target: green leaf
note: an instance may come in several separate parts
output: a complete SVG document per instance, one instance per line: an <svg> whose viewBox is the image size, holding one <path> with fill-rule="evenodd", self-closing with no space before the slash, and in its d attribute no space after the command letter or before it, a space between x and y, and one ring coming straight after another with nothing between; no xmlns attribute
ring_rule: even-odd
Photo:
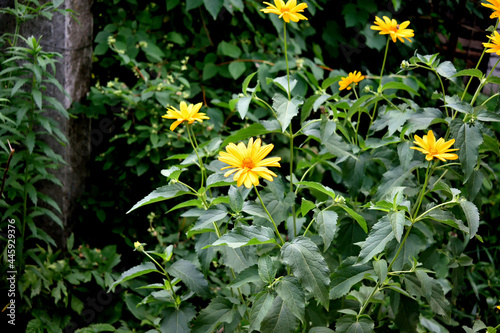
<svg viewBox="0 0 500 333"><path fill-rule="evenodd" d="M159 272L156 267L152 262L148 262L133 267L123 273L122 274L119 279L114 282L108 290L108 292L112 290L117 285L126 281L142 275L147 274L153 272Z"/></svg>
<svg viewBox="0 0 500 333"><path fill-rule="evenodd" d="M258 259L258 274L262 280L266 283L270 285L274 280L276 276L277 271L277 267L272 259L269 255L264 255Z"/></svg>
<svg viewBox="0 0 500 333"><path fill-rule="evenodd" d="M286 76L282 76L274 79L272 82L286 92L288 92L288 77ZM296 85L298 81L294 79L291 79L289 84L290 88L290 95Z"/></svg>
<svg viewBox="0 0 500 333"><path fill-rule="evenodd" d="M255 245L262 244L277 244L275 238L274 232L271 228L263 226L248 226L242 225L244 226L236 227L234 228L227 233L221 236L217 241L212 244L212 246L219 246L224 245L228 246L232 248L237 248L245 246Z"/></svg>
<svg viewBox="0 0 500 333"><path fill-rule="evenodd" d="M249 283L253 283L257 285L262 284L262 281L260 275L259 277L259 272L258 268L254 265L245 269L238 274L235 279L231 281L232 282L228 284L229 287L238 288ZM260 262L260 257L259 260Z"/></svg>
<svg viewBox="0 0 500 333"><path fill-rule="evenodd" d="M383 251L387 243L394 238L394 233L392 232L392 228L388 216L384 216L374 225L367 238L361 245L361 251L359 255L359 264L363 264L367 262L373 258L377 254Z"/></svg>
<svg viewBox="0 0 500 333"><path fill-rule="evenodd" d="M478 209L475 204L466 200L463 199L459 201L460 206L462 209L466 217L468 223L469 229L469 236L471 240L477 232L478 231L479 223L480 216L479 215Z"/></svg>
<svg viewBox="0 0 500 333"><path fill-rule="evenodd" d="M326 327L313 327L309 329L308 333L334 333L336 332L331 329Z"/></svg>
<svg viewBox="0 0 500 333"><path fill-rule="evenodd" d="M204 0L204 3L205 7L207 10L212 16L214 20L216 20L219 13L224 4L224 0Z"/></svg>
<svg viewBox="0 0 500 333"><path fill-rule="evenodd" d="M303 291L300 285L295 277L289 276L285 276L276 283L275 289L279 297L284 301L284 305L302 322L304 322L305 316L305 296Z"/></svg>
<svg viewBox="0 0 500 333"><path fill-rule="evenodd" d="M427 240L425 235L417 228L413 228L403 245L398 256L394 262L392 268L394 270L402 270L407 267L410 268L413 262L413 258L417 257L418 253L426 248ZM388 261L392 261L396 254L399 249L400 245L396 240L392 240L387 246L387 255Z"/></svg>
<svg viewBox="0 0 500 333"><path fill-rule="evenodd" d="M187 286L189 290L194 291L198 295L205 298L210 295L208 283L203 274L190 262L186 260L182 259L173 263L167 270L169 274L181 280Z"/></svg>
<svg viewBox="0 0 500 333"><path fill-rule="evenodd" d="M316 207L316 204L304 198L302 198L300 210L302 216L308 215L306 214L311 210Z"/></svg>
<svg viewBox="0 0 500 333"><path fill-rule="evenodd" d="M206 210L202 209L193 209L184 213L180 216L189 216L190 212L198 212L199 216L198 220L197 220L195 225L190 229L188 233L189 237L197 232L213 231L213 223L216 223L225 219L227 215L227 211L219 209L210 209Z"/></svg>
<svg viewBox="0 0 500 333"><path fill-rule="evenodd" d="M218 67L213 63L206 63L203 68L202 80L208 80L217 75L218 71Z"/></svg>
<svg viewBox="0 0 500 333"><path fill-rule="evenodd" d="M222 54L236 59L240 57L241 53L241 49L237 46L233 44L223 41L219 44L218 48Z"/></svg>
<svg viewBox="0 0 500 333"><path fill-rule="evenodd" d="M407 170L403 170L401 166L398 166L384 173L381 181L374 198L375 201L379 201L383 197L384 197L391 192L393 188L401 186L408 183L407 178L414 177L412 174L413 169L419 164L417 161L414 161Z"/></svg>
<svg viewBox="0 0 500 333"><path fill-rule="evenodd" d="M376 274L379 279L380 283L383 283L387 277L388 270L388 266L386 260L382 259L378 260L374 260L373 263L373 267Z"/></svg>
<svg viewBox="0 0 500 333"><path fill-rule="evenodd" d="M235 311L232 307L232 303L224 297L215 297L206 308L200 311L196 319L192 328L192 333L209 333L213 332L216 327L221 323L230 323L235 315Z"/></svg>
<svg viewBox="0 0 500 333"><path fill-rule="evenodd" d="M292 118L298 114L298 106L303 103L295 97L290 101L284 96L282 94L276 93L273 97L273 107L277 113L277 117L280 122L282 128L282 132L285 132L291 122Z"/></svg>
<svg viewBox="0 0 500 333"><path fill-rule="evenodd" d="M473 108L470 104L465 102L461 100L456 96L454 96L451 98L446 100L447 104L445 106L449 107L459 112L466 114L470 114L474 112Z"/></svg>
<svg viewBox="0 0 500 333"><path fill-rule="evenodd" d="M363 230L366 233L368 233L368 230L366 221L363 216L362 216L353 210L349 207L341 204L341 205L338 206L340 207L346 211L350 216L356 220L359 225Z"/></svg>
<svg viewBox="0 0 500 333"><path fill-rule="evenodd" d="M181 169L176 166L173 166L168 169L163 169L161 170L161 174L169 179L173 179L178 180L182 172L187 170L188 169L184 168Z"/></svg>
<svg viewBox="0 0 500 333"><path fill-rule="evenodd" d="M269 310L266 315L263 319L261 325L261 333L277 333L294 332L297 327L299 323L297 318L286 305L282 298L278 296L274 299L272 304Z"/></svg>
<svg viewBox="0 0 500 333"><path fill-rule="evenodd" d="M228 192L229 199L229 203L230 207L233 212L238 213L242 211L244 199L242 193L239 189L238 187L231 185Z"/></svg>
<svg viewBox="0 0 500 333"><path fill-rule="evenodd" d="M470 76L475 77L481 79L483 76L483 74L481 70L477 69L463 69L465 70L461 70L454 74L453 77L466 76Z"/></svg>
<svg viewBox="0 0 500 333"><path fill-rule="evenodd" d="M302 185L308 187L323 193L329 196L333 199L335 199L336 195L334 191L330 188L320 183L316 182L304 181L300 181L302 182L297 182L296 185Z"/></svg>
<svg viewBox="0 0 500 333"><path fill-rule="evenodd" d="M338 214L333 211L328 211L322 210L324 211L319 211L316 215L316 222L318 229L318 233L323 240L324 246L324 251L326 251L330 246L335 236L337 230L337 226Z"/></svg>
<svg viewBox="0 0 500 333"><path fill-rule="evenodd" d="M42 94L37 88L33 88L32 92L31 92L36 105L41 111L42 107Z"/></svg>
<svg viewBox="0 0 500 333"><path fill-rule="evenodd" d="M329 302L328 286L330 281L329 276L330 272L324 258L315 244L308 238L300 236L289 242L285 243L281 249L282 259L284 263L290 266L292 272L298 279L305 290L309 292L328 310Z"/></svg>
<svg viewBox="0 0 500 333"><path fill-rule="evenodd" d="M418 302L408 297L401 296L400 298L398 310L395 319L395 323L401 332L417 333L417 326L419 322L420 310L420 306Z"/></svg>
<svg viewBox="0 0 500 333"><path fill-rule="evenodd" d="M457 71L454 65L449 61L443 61L436 69L437 73L442 76L448 79L453 79Z"/></svg>
<svg viewBox="0 0 500 333"><path fill-rule="evenodd" d="M166 185L156 189L147 196L135 204L126 214L127 214L139 207L153 203L173 198L182 195L190 193L188 188L181 184L178 183L174 184Z"/></svg>
<svg viewBox="0 0 500 333"><path fill-rule="evenodd" d="M235 62L231 62L228 67L229 72L233 78L234 79L236 80L237 79L245 72L246 68L245 63L243 62L239 62L233 61ZM208 0L210 1L212 0Z"/></svg>
<svg viewBox="0 0 500 333"><path fill-rule="evenodd" d="M228 186L235 183L235 182L232 177L225 177L223 173L215 173L210 175L207 179L206 187L207 189L215 187L219 187Z"/></svg>
<svg viewBox="0 0 500 333"><path fill-rule="evenodd" d="M247 93L248 86L253 77L259 72L257 71L252 73L246 77L242 84L242 91L245 96L248 96Z"/></svg>
<svg viewBox="0 0 500 333"><path fill-rule="evenodd" d="M391 224L391 227L395 237L398 242L401 242L401 236L402 238L405 222L405 211L401 210L399 211L392 211L388 213L388 217Z"/></svg>
<svg viewBox="0 0 500 333"><path fill-rule="evenodd" d="M337 320L336 324L336 328L335 333L369 333L374 332L373 327L374 329L374 324L372 320L368 317L364 316L360 317L349 315L345 315Z"/></svg>
<svg viewBox="0 0 500 333"><path fill-rule="evenodd" d="M78 329L73 332L78 333L90 333L109 332L114 332L117 330L112 325L108 324L100 323L95 323L97 324L92 324L84 328Z"/></svg>
<svg viewBox="0 0 500 333"><path fill-rule="evenodd" d="M194 9L202 5L203 4L203 0L186 0L186 12L192 9Z"/></svg>
<svg viewBox="0 0 500 333"><path fill-rule="evenodd" d="M29 131L26 135L25 141L26 143L26 147L27 147L30 154L32 154L34 149L36 139L35 132L33 131Z"/></svg>
<svg viewBox="0 0 500 333"><path fill-rule="evenodd" d="M329 295L330 299L336 299L340 298L348 293L353 286L364 279L365 275L373 271L372 267L366 264L360 265L355 265L356 257L349 257L341 263L341 264L337 269L332 275L331 288Z"/></svg>
<svg viewBox="0 0 500 333"><path fill-rule="evenodd" d="M257 264L257 254L256 247L242 247L238 248L224 247L213 247L222 253L222 263L232 269L237 273L238 273L251 266Z"/></svg>
<svg viewBox="0 0 500 333"><path fill-rule="evenodd" d="M183 303L179 309L172 307L166 307L163 313L164 313L163 320L162 318L160 329L162 333L189 333L191 330L189 323L196 315L196 311L193 305L188 303Z"/></svg>
<svg viewBox="0 0 500 333"><path fill-rule="evenodd" d="M419 130L427 130L433 124L439 122L444 122L443 115L441 111L435 108L423 108L414 113L411 113L410 118L408 122L408 129L406 133L413 133Z"/></svg>
<svg viewBox="0 0 500 333"><path fill-rule="evenodd" d="M443 317L444 320L450 321L451 317L451 305L445 297L443 290L440 283L434 278L430 278L427 282L430 284L431 294L429 302L432 310L439 315ZM407 291L412 295L416 297L424 297L427 292L423 289L430 286L423 286L420 280L415 276L408 274L405 278L405 286Z"/></svg>
<svg viewBox="0 0 500 333"><path fill-rule="evenodd" d="M451 124L451 128L452 134L455 139L455 147L460 149L457 152L459 159L462 165L462 171L465 173L464 182L466 182L472 173L477 164L479 153L479 147L483 141L483 136L481 131L478 126L471 126L468 124L464 123L459 119L455 119Z"/></svg>
<svg viewBox="0 0 500 333"><path fill-rule="evenodd" d="M250 325L249 332L256 331L260 331L261 323L264 318L271 308L273 304L275 297L269 290L261 292L256 296L251 308L250 315Z"/></svg>
<svg viewBox="0 0 500 333"><path fill-rule="evenodd" d="M242 120L243 119L244 119L248 111L249 106L252 99L252 97L248 96L244 97L242 97L238 99L238 101L236 105L236 108Z"/></svg>
<svg viewBox="0 0 500 333"><path fill-rule="evenodd" d="M382 87L382 92L388 89L404 90L416 95L419 96L419 95L414 89L407 85L401 82L391 81L392 82L385 83Z"/></svg>

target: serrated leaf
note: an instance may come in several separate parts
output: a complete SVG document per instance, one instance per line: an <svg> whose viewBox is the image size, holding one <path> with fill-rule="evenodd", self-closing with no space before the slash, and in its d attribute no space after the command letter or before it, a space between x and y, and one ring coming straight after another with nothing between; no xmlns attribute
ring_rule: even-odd
<svg viewBox="0 0 500 333"><path fill-rule="evenodd" d="M333 211L326 211L322 210L316 214L316 222L319 236L323 239L324 247L324 252L329 248L334 238L336 233L337 227L338 214Z"/></svg>
<svg viewBox="0 0 500 333"><path fill-rule="evenodd" d="M231 185L228 192L229 200L230 207L233 212L238 213L242 211L244 200L242 194L238 189L238 187Z"/></svg>
<svg viewBox="0 0 500 333"><path fill-rule="evenodd" d="M257 264L257 254L256 247L242 247L238 248L224 247L213 247L222 253L222 263L232 269L237 273L238 273L251 266Z"/></svg>
<svg viewBox="0 0 500 333"><path fill-rule="evenodd" d="M261 322L272 307L275 296L268 291L262 291L256 296L251 308L250 315L250 326L249 331L251 332L255 330L260 331Z"/></svg>
<svg viewBox="0 0 500 333"><path fill-rule="evenodd" d="M285 132L292 120L298 113L298 106L303 102L294 97L289 101L284 95L277 93L273 97L273 107L276 111L278 120L280 121L282 132Z"/></svg>
<svg viewBox="0 0 500 333"><path fill-rule="evenodd" d="M139 276L153 272L159 272L156 267L152 262L148 262L133 267L129 269L123 273L122 274L119 279L114 282L108 290L108 291L113 290L115 286L121 283Z"/></svg>
<svg viewBox="0 0 500 333"><path fill-rule="evenodd" d="M362 317L358 317L349 315L345 315L337 320L336 324L336 328L335 333L370 333L374 332L374 325L373 321L369 318L364 316Z"/></svg>
<svg viewBox="0 0 500 333"><path fill-rule="evenodd" d="M363 243L361 247L361 251L359 255L360 259L359 264L363 264L367 262L373 258L377 254L383 251L387 243L394 238L394 234L388 216L384 216L374 225L367 238Z"/></svg>
<svg viewBox="0 0 500 333"><path fill-rule="evenodd" d="M417 326L419 322L420 311L420 307L418 302L410 298L406 297L401 297L400 300L398 310L395 319L395 323L401 332L417 333Z"/></svg>
<svg viewBox="0 0 500 333"><path fill-rule="evenodd" d="M183 303L180 308L170 307L166 307L163 313L164 313L163 320L162 318L160 329L162 333L187 333L191 332L191 329L189 323L196 315L196 311L193 305L188 303Z"/></svg>
<svg viewBox="0 0 500 333"><path fill-rule="evenodd" d="M290 92L288 92L288 78L287 76L282 76L274 79L273 82L286 92L287 91L290 95L296 85L298 81L294 79L290 79L290 83L289 84L290 88Z"/></svg>
<svg viewBox="0 0 500 333"><path fill-rule="evenodd" d="M391 224L391 227L395 237L398 242L401 242L401 236L402 238L405 222L405 211L399 210L401 211L392 211L388 213L389 220Z"/></svg>
<svg viewBox="0 0 500 333"><path fill-rule="evenodd" d="M37 88L33 88L32 92L31 92L36 105L41 111L42 108L42 94Z"/></svg>
<svg viewBox="0 0 500 333"><path fill-rule="evenodd" d="M213 332L216 327L221 323L228 323L232 321L235 311L232 307L232 303L224 297L215 297L205 309L201 310L196 319L192 328L192 333L209 333Z"/></svg>
<svg viewBox="0 0 500 333"><path fill-rule="evenodd" d="M341 264L337 269L332 275L331 288L329 295L331 299L337 299L347 294L354 285L359 282L363 280L365 275L373 271L371 266L366 264L362 265L355 265L355 257L349 257L341 263Z"/></svg>
<svg viewBox="0 0 500 333"><path fill-rule="evenodd" d="M221 236L217 241L212 244L212 246L219 246L224 245L228 246L232 248L237 248L245 246L255 245L262 244L277 244L275 238L274 232L271 228L263 226L246 226L244 225L239 227L234 228L227 233Z"/></svg>
<svg viewBox="0 0 500 333"><path fill-rule="evenodd" d="M300 236L289 242L285 243L281 249L282 259L284 263L290 266L292 272L298 279L305 290L309 292L328 310L329 304L329 298L328 287L330 280L329 276L330 272L324 258L315 244L308 238Z"/></svg>
<svg viewBox="0 0 500 333"><path fill-rule="evenodd" d="M451 124L452 135L455 139L455 147L460 149L457 152L459 159L462 165L462 171L465 173L464 182L466 182L472 173L477 164L479 153L479 147L483 141L483 136L481 130L476 126L471 126L468 124L464 123L459 119L455 119Z"/></svg>
<svg viewBox="0 0 500 333"><path fill-rule="evenodd" d="M416 228L413 228L403 245L398 256L394 262L392 266L392 270L402 270L407 267L411 267L413 262L413 258L417 257L418 253L426 248L426 236ZM387 259L391 262L394 258L396 254L399 249L400 245L396 240L392 240L387 246Z"/></svg>
<svg viewBox="0 0 500 333"><path fill-rule="evenodd" d="M378 260L374 260L373 263L373 267L376 274L379 279L380 283L383 283L385 280L387 276L388 272L388 266L386 260L382 259Z"/></svg>
<svg viewBox="0 0 500 333"><path fill-rule="evenodd" d="M304 216L311 210L316 207L316 204L304 198L302 198L300 210L300 211L303 217Z"/></svg>
<svg viewBox="0 0 500 333"><path fill-rule="evenodd" d="M470 76L475 77L481 79L483 76L483 74L481 70L477 69L463 69L465 70L461 70L454 74L453 77L466 76Z"/></svg>
<svg viewBox="0 0 500 333"><path fill-rule="evenodd" d="M255 123L239 130L235 133L229 136L225 139L221 145L221 147L225 147L226 146L231 142L237 143L238 142L248 138L263 135L272 132L272 131L266 129L263 125L258 123Z"/></svg>
<svg viewBox="0 0 500 333"><path fill-rule="evenodd" d="M238 288L249 283L262 284L262 281L260 275L259 277L259 272L258 268L254 265L245 269L238 274L235 279L231 281L228 286L234 288Z"/></svg>
<svg viewBox="0 0 500 333"><path fill-rule="evenodd" d="M25 139L26 145L30 154L32 154L34 149L36 139L35 132L33 131L29 131L26 135Z"/></svg>
<svg viewBox="0 0 500 333"><path fill-rule="evenodd" d="M261 333L285 333L294 332L297 327L299 323L297 318L286 305L282 298L278 296L274 299L272 304L269 310L266 315L263 319L261 325Z"/></svg>
<svg viewBox="0 0 500 333"><path fill-rule="evenodd" d="M368 233L368 230L366 221L363 216L362 216L353 210L349 207L345 205L338 205L343 209L353 218L354 218L359 225L363 230L366 233Z"/></svg>
<svg viewBox="0 0 500 333"><path fill-rule="evenodd" d="M295 277L289 276L285 276L276 283L275 289L279 297L281 297L286 307L302 322L304 322L305 316L305 296L303 291L300 285Z"/></svg>
<svg viewBox="0 0 500 333"><path fill-rule="evenodd" d="M188 288L190 290L194 291L198 295L202 297L207 297L210 295L209 290L209 286L207 281L202 273L197 269L195 265L188 261L183 259L181 259L173 263L167 270L169 274L181 280Z"/></svg>
<svg viewBox="0 0 500 333"><path fill-rule="evenodd" d="M454 96L452 96L456 98L450 98L446 100L447 104L445 106L449 107L459 112L466 114L470 114L474 112L473 108L470 104L465 102L461 100L458 97Z"/></svg>
<svg viewBox="0 0 500 333"><path fill-rule="evenodd" d="M263 281L269 285L274 282L276 276L277 270L277 269L276 265L272 259L269 255L264 255L258 259L258 274L262 280Z"/></svg>
<svg viewBox="0 0 500 333"><path fill-rule="evenodd" d="M475 204L466 200L460 200L459 203L466 217L468 223L469 229L469 236L471 240L477 232L479 225L479 221L480 217L479 214L478 209Z"/></svg>
<svg viewBox="0 0 500 333"><path fill-rule="evenodd" d="M156 189L147 196L135 204L126 214L127 214L136 209L145 205L173 198L182 195L190 193L188 188L182 184L176 183L177 184L166 185Z"/></svg>

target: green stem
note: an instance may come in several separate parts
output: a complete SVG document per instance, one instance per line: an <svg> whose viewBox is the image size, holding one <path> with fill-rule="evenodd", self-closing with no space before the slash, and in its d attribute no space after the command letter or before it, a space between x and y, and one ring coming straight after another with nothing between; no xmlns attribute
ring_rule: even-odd
<svg viewBox="0 0 500 333"><path fill-rule="evenodd" d="M413 215L417 214L420 208L421 204L423 200L424 195L426 191L426 188L432 172L430 172L431 168L431 165L432 161L429 161L428 164L426 171L423 187L422 188L417 199L417 203L415 207L416 207L412 215ZM415 220L415 218L412 218L412 220Z"/></svg>
<svg viewBox="0 0 500 333"><path fill-rule="evenodd" d="M305 177L309 172L310 171L318 164L321 163L318 161L316 162L308 168L301 178L299 182L302 182L305 178ZM296 196L301 185L297 185L296 187L295 194Z"/></svg>
<svg viewBox="0 0 500 333"><path fill-rule="evenodd" d="M256 186L254 186L255 191L258 197L263 208L267 214L271 221L275 229L275 232L279 238L281 242L281 246L282 245L285 243L280 233L274 220L264 204L259 192Z"/></svg>
<svg viewBox="0 0 500 333"><path fill-rule="evenodd" d="M286 21L284 24L284 42L285 56L287 75L287 81L288 87L287 92L289 102L291 100L290 83L289 65L288 62L287 46L286 29Z"/></svg>
<svg viewBox="0 0 500 333"><path fill-rule="evenodd" d="M467 92L469 86L473 78L473 76L471 76L466 86L462 96L461 98L462 102ZM481 62L486 52L486 48L484 48L479 60L477 64L476 65L475 69L478 69ZM499 20L497 20L495 26L494 30L495 32L497 28L499 23Z"/></svg>
<svg viewBox="0 0 500 333"><path fill-rule="evenodd" d="M170 287L170 291L176 308L179 309L180 303L178 305L176 294L171 279L169 275L163 267L163 266L158 263L150 254L145 251L141 251L144 253L159 267L160 267L163 272L163 274L166 278L168 282Z"/></svg>
<svg viewBox="0 0 500 333"><path fill-rule="evenodd" d="M480 85L476 91L471 101L470 105L473 106L475 101L479 95L480 92L486 83L487 79L490 77L494 70L500 62L500 58L495 64L488 75L484 80L481 80L481 84Z"/></svg>
<svg viewBox="0 0 500 333"><path fill-rule="evenodd" d="M402 241L401 242L399 247L394 257L388 267L388 272L390 271L392 267L400 253L411 231L413 225L412 225L410 226L409 226Z"/></svg>
<svg viewBox="0 0 500 333"><path fill-rule="evenodd" d="M187 130L190 142L197 156L201 172L201 184L200 188L204 187L205 174L205 170L203 162L198 152L198 147L194 133L191 125L187 124Z"/></svg>
<svg viewBox="0 0 500 333"><path fill-rule="evenodd" d="M458 202L454 199L447 202L443 203L442 203L431 208L420 215L413 220L412 223L415 223L423 219L425 216L426 215L433 210L445 205L456 202Z"/></svg>
<svg viewBox="0 0 500 333"><path fill-rule="evenodd" d="M384 56L383 63L379 80L379 86L377 90L377 93L381 94L380 89L381 91L381 85L383 74L385 67L388 51L390 39L389 36L387 39L385 51ZM368 132L376 116L377 105L378 101L376 101L374 107L373 111L373 115L370 118L370 123L368 127Z"/></svg>

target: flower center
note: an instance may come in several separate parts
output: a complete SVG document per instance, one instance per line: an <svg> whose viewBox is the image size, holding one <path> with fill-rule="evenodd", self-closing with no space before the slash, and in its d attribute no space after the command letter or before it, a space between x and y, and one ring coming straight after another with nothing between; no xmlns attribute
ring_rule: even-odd
<svg viewBox="0 0 500 333"><path fill-rule="evenodd" d="M435 155L439 154L438 153L437 149L433 148L432 148L430 149L429 150L429 154L434 156Z"/></svg>
<svg viewBox="0 0 500 333"><path fill-rule="evenodd" d="M249 157L245 157L242 161L242 166L243 168L247 168L251 169L255 167L255 166L252 159Z"/></svg>

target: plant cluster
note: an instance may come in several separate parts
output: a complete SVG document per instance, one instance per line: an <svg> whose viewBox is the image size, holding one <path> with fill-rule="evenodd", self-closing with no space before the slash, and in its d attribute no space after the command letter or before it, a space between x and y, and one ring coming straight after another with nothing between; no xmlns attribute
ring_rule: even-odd
<svg viewBox="0 0 500 333"><path fill-rule="evenodd" d="M494 123L499 122L497 94L487 98L480 94L485 84L500 84L500 79L477 68L458 71L450 61L441 61L439 54L423 55L418 53L402 63L398 73L385 73L389 49L401 48L415 36L408 20L401 23L386 16L376 18L370 29L387 36L380 75L366 74L356 71L346 75L333 71L325 78L321 63L306 63L291 57L288 48L297 45L287 29L301 29L301 21L308 20L306 3L276 0L259 11L269 15L282 35L283 62L270 68L261 66L243 80L241 92L226 103L240 118L217 136L210 135L220 118L215 110L185 101L189 95L178 94L180 111L171 102L164 118L174 120L167 135L172 137L177 130L177 140L193 150L166 157L172 164L160 173L169 181L135 204L129 211L151 204L181 198L178 204L167 206L170 223L183 224L184 237L175 242L163 242L150 251L151 245L136 241L133 248L147 256L147 261L124 272L111 288L148 277L142 288L139 306L148 308L139 318L143 325L165 332L259 331L264 332L313 332L434 331L445 331L461 325L468 332L498 329L462 314L474 311L460 302L466 283L463 274L474 261L465 251L468 242L481 242L479 209L485 204L478 195L496 176L488 161L491 154L500 155ZM482 52L497 52L500 42L493 34ZM489 304L481 312L486 323L495 318L493 304ZM415 71L432 73L424 84ZM479 81L472 94L468 93L471 81ZM239 72L229 66L229 72L235 80ZM500 10L494 1L490 1L496 14ZM125 62L124 53L119 47L116 51ZM112 47L116 41L108 35L107 40Z"/></svg>

